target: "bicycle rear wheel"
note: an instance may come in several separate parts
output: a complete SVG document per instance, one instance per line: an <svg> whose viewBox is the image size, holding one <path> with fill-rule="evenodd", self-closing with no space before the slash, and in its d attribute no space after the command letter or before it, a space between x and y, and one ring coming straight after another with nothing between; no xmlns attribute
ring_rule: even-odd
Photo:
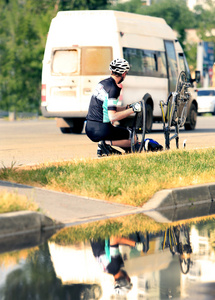
<svg viewBox="0 0 215 300"><path fill-rule="evenodd" d="M139 112L135 114L132 128L131 143L131 151L132 153L137 152L141 152L144 146L145 132L145 103L143 99L141 102L142 109L141 112ZM135 146L135 137L137 137L137 141L139 144L139 149L137 150Z"/></svg>
<svg viewBox="0 0 215 300"><path fill-rule="evenodd" d="M175 107L175 96L173 92L169 97L169 100L167 106L167 120L169 128L172 126L172 120L174 119Z"/></svg>
<svg viewBox="0 0 215 300"><path fill-rule="evenodd" d="M178 78L176 86L176 92L181 93L183 93L184 85L185 82L187 82L186 73L183 71L181 71Z"/></svg>

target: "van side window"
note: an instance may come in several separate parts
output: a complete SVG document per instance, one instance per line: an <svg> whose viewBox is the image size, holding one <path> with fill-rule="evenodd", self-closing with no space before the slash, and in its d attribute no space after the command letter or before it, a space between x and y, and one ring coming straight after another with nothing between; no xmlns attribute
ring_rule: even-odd
<svg viewBox="0 0 215 300"><path fill-rule="evenodd" d="M110 47L82 47L81 64L82 68L81 73L83 75L109 75L110 73L109 68L109 64L111 60L112 62L112 48Z"/></svg>
<svg viewBox="0 0 215 300"><path fill-rule="evenodd" d="M57 75L72 75L77 74L78 70L78 51L75 49L69 49L67 50L57 50L53 51L52 64L52 74Z"/></svg>
<svg viewBox="0 0 215 300"><path fill-rule="evenodd" d="M171 92L175 90L175 88L177 80L178 74L178 70L176 56L175 49L174 45L172 41L164 41L166 50L167 59L168 67L169 85L169 92Z"/></svg>
<svg viewBox="0 0 215 300"><path fill-rule="evenodd" d="M186 62L186 58L184 54L185 53L178 53L179 63L180 71L185 71L188 79L189 80L191 76L190 73L190 72L187 61Z"/></svg>
<svg viewBox="0 0 215 300"><path fill-rule="evenodd" d="M128 61L131 66L131 68L128 74L128 75L139 76L160 77L167 77L166 61L164 52L149 50L138 49L132 48L125 48L124 46L123 51L124 58Z"/></svg>

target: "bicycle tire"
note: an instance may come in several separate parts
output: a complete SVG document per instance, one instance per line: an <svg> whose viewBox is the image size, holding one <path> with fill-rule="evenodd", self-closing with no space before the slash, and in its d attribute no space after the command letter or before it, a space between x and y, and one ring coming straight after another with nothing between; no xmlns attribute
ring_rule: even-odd
<svg viewBox="0 0 215 300"><path fill-rule="evenodd" d="M179 127L178 123L176 123L175 130L176 134L177 132L177 137L175 138L176 142L176 149L179 149Z"/></svg>
<svg viewBox="0 0 215 300"><path fill-rule="evenodd" d="M162 101L160 101L160 105L162 117L163 124L165 124L166 121L165 117L164 106L164 102Z"/></svg>
<svg viewBox="0 0 215 300"><path fill-rule="evenodd" d="M141 105L142 109L141 112L135 113L132 129L131 140L131 151L132 153L137 152L141 152L144 146L145 132L145 122L146 118L145 117L145 104L144 100L141 101ZM137 150L136 151L135 144L135 137L137 137L139 144L139 149Z"/></svg>
<svg viewBox="0 0 215 300"><path fill-rule="evenodd" d="M165 134L165 149L168 150L170 149L170 129L167 128L165 131L164 136Z"/></svg>
<svg viewBox="0 0 215 300"><path fill-rule="evenodd" d="M175 97L173 92L169 98L169 100L167 106L167 118L168 126L171 127L172 125L173 116L175 112Z"/></svg>
<svg viewBox="0 0 215 300"><path fill-rule="evenodd" d="M176 92L180 94L180 96L185 93L184 88L185 88L184 83L188 81L187 80L186 73L183 71L181 71L178 77L178 78L176 86Z"/></svg>

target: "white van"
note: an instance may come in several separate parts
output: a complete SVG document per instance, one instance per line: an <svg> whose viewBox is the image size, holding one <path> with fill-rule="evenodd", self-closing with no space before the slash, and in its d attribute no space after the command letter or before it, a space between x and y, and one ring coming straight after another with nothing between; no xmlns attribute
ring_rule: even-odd
<svg viewBox="0 0 215 300"><path fill-rule="evenodd" d="M178 75L181 70L185 70L191 81L190 72L183 51L172 30L163 19L130 13L106 10L108 11L70 11L58 12L56 17L51 22L44 54L42 74L42 91L41 112L46 117L56 117L58 126L63 133L81 133L87 112L92 92L99 81L110 76L109 64L113 59L123 57L130 63L131 67L124 83L118 104L123 106L145 98L147 116L146 121L146 128L150 133L153 122L161 121L161 113L159 105L160 100L166 100L170 91L174 91ZM195 129L197 113L196 95L190 102L185 129ZM121 121L123 125L128 125L129 119Z"/></svg>

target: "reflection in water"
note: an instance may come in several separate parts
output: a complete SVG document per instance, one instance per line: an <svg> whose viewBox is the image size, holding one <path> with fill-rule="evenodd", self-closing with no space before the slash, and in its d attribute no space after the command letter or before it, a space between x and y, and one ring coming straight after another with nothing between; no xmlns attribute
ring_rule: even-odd
<svg viewBox="0 0 215 300"><path fill-rule="evenodd" d="M189 271L191 261L190 258L192 251L191 245L190 242L190 236L189 229L187 225L182 225L180 226L170 227L164 234L163 249L168 246L172 255L179 255L179 260L181 271L183 274L187 274Z"/></svg>
<svg viewBox="0 0 215 300"><path fill-rule="evenodd" d="M61 300L80 299L98 299L103 300L112 299L214 299L215 276L214 272L215 264L215 223L212 219L184 224L170 224L163 230L152 231L146 230L132 232L132 229L127 235L113 234L108 237L93 235L92 227L89 234L89 227L85 226L86 235L81 241L74 237L75 231L65 230L61 243L57 235L40 246L16 252L4 253L0 255L0 299L8 300L17 299ZM68 239L69 233L73 233L73 242L66 242L65 231ZM144 223L142 227L148 227Z"/></svg>

